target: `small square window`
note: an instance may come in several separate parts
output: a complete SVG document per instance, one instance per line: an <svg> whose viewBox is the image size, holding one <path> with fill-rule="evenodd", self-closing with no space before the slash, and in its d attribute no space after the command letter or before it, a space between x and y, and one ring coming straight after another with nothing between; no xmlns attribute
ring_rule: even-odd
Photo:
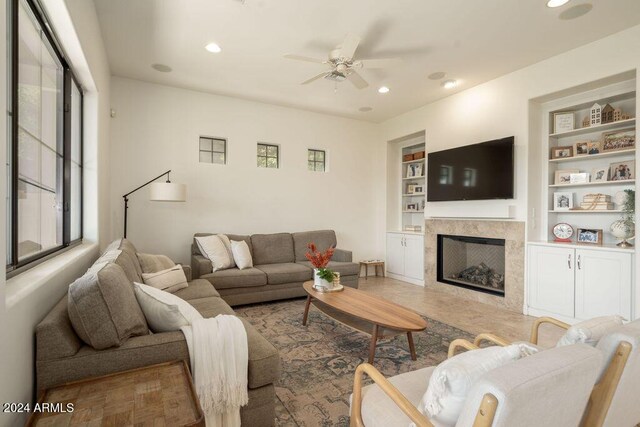
<svg viewBox="0 0 640 427"><path fill-rule="evenodd" d="M277 145L261 143L257 143L257 166L265 168L279 168L279 146Z"/></svg>
<svg viewBox="0 0 640 427"><path fill-rule="evenodd" d="M203 163L226 164L226 139L221 138L203 137L201 136L199 140L199 162Z"/></svg>
<svg viewBox="0 0 640 427"><path fill-rule="evenodd" d="M312 149L308 149L308 170L312 171L321 172L325 172L326 168L325 160L326 158L326 152L323 150Z"/></svg>

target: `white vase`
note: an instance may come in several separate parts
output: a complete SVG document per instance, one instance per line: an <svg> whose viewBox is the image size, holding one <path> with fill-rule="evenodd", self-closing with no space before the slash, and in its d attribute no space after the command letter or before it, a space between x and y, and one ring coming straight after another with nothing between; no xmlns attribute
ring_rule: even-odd
<svg viewBox="0 0 640 427"><path fill-rule="evenodd" d="M315 268L314 269L314 287L318 288L329 289L333 286L332 285L331 283L323 279L318 275L319 269Z"/></svg>
<svg viewBox="0 0 640 427"><path fill-rule="evenodd" d="M625 247L632 247L633 245L626 240L633 237L635 233L635 228L633 222L626 220L621 219L611 223L610 230L613 236L617 238L623 240L616 246Z"/></svg>

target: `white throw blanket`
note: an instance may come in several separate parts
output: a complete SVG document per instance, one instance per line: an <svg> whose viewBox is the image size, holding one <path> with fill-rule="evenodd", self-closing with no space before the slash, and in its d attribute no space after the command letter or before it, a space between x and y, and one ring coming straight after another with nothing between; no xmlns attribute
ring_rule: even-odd
<svg viewBox="0 0 640 427"><path fill-rule="evenodd" d="M248 348L246 332L242 323L236 316L228 315L219 315L214 318L204 318L195 320L190 326L185 326L181 328L187 342L195 387L204 413L207 427L237 427L241 426L240 417L240 407L248 404Z"/></svg>

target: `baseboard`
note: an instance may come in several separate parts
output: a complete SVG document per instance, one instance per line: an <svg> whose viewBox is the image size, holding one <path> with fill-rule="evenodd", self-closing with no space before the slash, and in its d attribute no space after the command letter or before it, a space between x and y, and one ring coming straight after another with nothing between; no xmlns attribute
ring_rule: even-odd
<svg viewBox="0 0 640 427"><path fill-rule="evenodd" d="M396 274L387 272L386 276L393 279L406 282L415 285L424 287L424 280L419 280Z"/></svg>
<svg viewBox="0 0 640 427"><path fill-rule="evenodd" d="M580 321L574 318L565 316L555 313L549 312L544 310L536 309L531 307L527 307L526 314L535 317L551 317L569 324L574 324Z"/></svg>

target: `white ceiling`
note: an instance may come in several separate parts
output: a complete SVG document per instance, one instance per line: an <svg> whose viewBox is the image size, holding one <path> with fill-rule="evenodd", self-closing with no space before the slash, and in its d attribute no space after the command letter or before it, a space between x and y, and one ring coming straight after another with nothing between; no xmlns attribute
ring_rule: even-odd
<svg viewBox="0 0 640 427"><path fill-rule="evenodd" d="M202 0L95 0L112 72L115 75L371 121L382 121L433 101L640 23L640 0L593 0L593 10L574 20L559 20L561 13L586 1L574 0L559 9L548 9L544 0L275 0ZM349 31L364 39L355 54L356 59L398 57L404 60L398 68L389 70L362 70L361 75L371 83L367 89L357 90L348 81L337 84L322 79L303 87L299 83L324 70L324 65L283 59L283 55L289 53L325 58L331 48L340 44ZM449 78L460 79L459 88L447 91L441 87L441 81L428 80L427 75L444 70ZM223 48L222 54L211 54L203 49L208 42L216 42ZM162 73L150 68L153 63L166 64L174 70L170 73ZM385 95L377 94L380 85L390 86L391 92ZM362 107L373 107L372 111L365 113L358 111Z"/></svg>

